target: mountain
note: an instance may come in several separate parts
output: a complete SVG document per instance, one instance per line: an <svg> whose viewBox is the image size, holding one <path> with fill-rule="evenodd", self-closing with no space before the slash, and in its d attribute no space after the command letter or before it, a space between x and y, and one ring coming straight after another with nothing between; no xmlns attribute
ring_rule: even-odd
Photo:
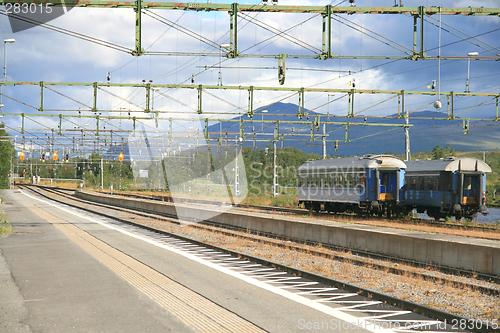
<svg viewBox="0 0 500 333"><path fill-rule="evenodd" d="M446 118L446 113L433 111L410 112L410 139L412 152L429 151L436 145L448 145L460 151L496 150L500 148L500 123L493 121L470 121L468 134L464 135L463 119L459 118L452 121L445 121L435 118ZM355 125L364 122L364 118L348 118L340 116L330 116L330 121L350 123L348 134L349 142L345 142L346 132L345 127L337 124L327 125L328 141L339 140L339 149L335 151L333 142L328 142L327 151L328 155L358 155L372 153L387 153L400 154L404 152L404 129L399 127L359 126ZM275 123L260 124L262 117L262 111L268 111L264 115L264 120L275 121L300 120L295 116L298 112L299 105L281 102L256 109L254 119L256 123L244 122L245 141L244 146L250 147L254 145L260 148L269 146L273 137ZM321 153L322 149L322 126L314 129L315 141L310 141L312 125L302 125L279 122L280 133L286 133L291 136L279 142L279 146L294 147L308 152ZM209 127L209 131L213 133L222 130L223 136L232 139L239 137L240 127L239 120L251 120L247 115L232 118L235 122L230 123L214 124ZM404 124L404 120L393 116L367 119L368 123ZM309 116L304 119L312 122L319 113L307 109L303 111Z"/></svg>

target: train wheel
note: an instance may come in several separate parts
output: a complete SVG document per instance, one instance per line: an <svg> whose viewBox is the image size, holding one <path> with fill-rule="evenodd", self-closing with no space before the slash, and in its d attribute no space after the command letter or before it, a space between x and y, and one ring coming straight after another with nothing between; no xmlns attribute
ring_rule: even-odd
<svg viewBox="0 0 500 333"><path fill-rule="evenodd" d="M388 219L392 218L393 212L393 208L389 206L386 209L386 214L387 218L390 218Z"/></svg>
<svg viewBox="0 0 500 333"><path fill-rule="evenodd" d="M428 209L427 211L427 215L432 218L433 218L437 221L439 221L441 217L441 213L440 213L439 209Z"/></svg>
<svg viewBox="0 0 500 333"><path fill-rule="evenodd" d="M455 219L458 221L461 220L464 214L464 212L460 204L457 204L453 207Z"/></svg>

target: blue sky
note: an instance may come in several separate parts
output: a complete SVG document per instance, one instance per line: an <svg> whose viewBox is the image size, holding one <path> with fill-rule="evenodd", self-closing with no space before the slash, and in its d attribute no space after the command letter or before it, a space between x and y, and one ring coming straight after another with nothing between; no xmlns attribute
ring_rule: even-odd
<svg viewBox="0 0 500 333"><path fill-rule="evenodd" d="M111 73L112 82L136 82L145 79L160 83L183 83L206 66L214 65L220 60L216 57L201 57L133 56L38 27L12 34L6 16L0 18L0 31L2 38L16 38L17 42L8 46L8 80L30 81L105 81L107 71ZM345 89L354 78L358 88L427 90L431 80L437 80L438 66L436 61L400 61L370 69L386 61L352 60L287 60L288 68L322 68L325 72L288 69L286 85L292 87L315 86ZM134 43L134 13L132 9L76 9L49 23L132 48ZM154 51L215 51L204 44L146 16L144 16L143 43L147 49ZM254 67L276 67L276 59L232 59L223 62L225 67L253 67L247 68L221 68L223 84L278 86L276 69L255 69ZM155 11L161 15L222 44L226 43L229 20L227 13L205 13L170 11ZM333 52L337 54L355 54L397 55L402 53L338 22L333 22ZM375 31L407 48L411 48L412 28L412 17L369 15L354 15L347 18L368 29ZM500 17L453 17L442 15L442 22L453 34L442 31L442 45L458 41L459 36L471 36L499 28ZM463 55L475 50L482 55L500 54L500 30L474 39L454 44L442 49L442 55ZM471 68L471 90L476 91L498 92L500 88L497 77L500 73L500 61L473 61ZM441 91L464 91L467 61L441 61ZM458 113L464 116L494 116L494 105L490 99L457 100ZM321 19L317 17L291 30L290 34L317 47L321 47ZM388 96L366 96L358 101L357 107L369 114L380 115L395 113L396 105L394 100L376 105ZM257 18L282 30L312 16L307 14L259 14ZM450 7L470 6L500 7L500 1L403 1L406 6L437 6ZM245 110L246 94L226 93L224 99L229 100L232 104L208 97L205 104L208 109L220 111L234 110L234 103ZM309 52L279 38L264 46L251 49L251 53L305 53ZM240 49L244 49L271 35L249 23L240 33ZM5 92L36 105L39 98L35 89L6 88ZM431 109L434 98L411 98L406 102L411 112ZM129 109L135 106L111 96L100 98L100 107ZM196 84L217 84L219 75L217 67L195 77ZM427 22L425 45L429 50L438 46L438 29ZM113 90L118 95L140 105L144 103L142 91L124 90ZM74 108L75 104L48 92L45 103L60 108ZM158 108L183 110L186 106L158 95L156 103ZM281 99L284 94L264 93L256 97L256 108ZM196 106L196 96L192 92L170 91L172 95L186 104ZM91 95L89 89L67 89L66 93L86 103L90 103ZM21 104L6 99L5 112L34 112ZM345 113L345 100L317 110L318 112ZM326 96L307 96L306 107L313 108L324 103ZM326 5L330 1L304 1L280 0L279 4L303 4ZM377 6L393 6L394 0L377 1ZM373 6L373 1L358 0L357 6ZM5 122L15 127L19 120L6 117ZM52 127L56 122L46 119L39 120ZM283 100L297 104L297 97ZM438 16L429 19L438 25ZM239 1L239 3L257 3L254 1ZM352 75L346 75L344 71L352 71ZM437 55L437 49L428 52ZM241 19L240 27L246 22Z"/></svg>

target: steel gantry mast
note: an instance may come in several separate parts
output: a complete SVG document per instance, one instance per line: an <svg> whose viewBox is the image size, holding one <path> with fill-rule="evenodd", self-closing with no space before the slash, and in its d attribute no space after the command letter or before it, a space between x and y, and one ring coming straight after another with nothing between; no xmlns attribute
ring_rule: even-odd
<svg viewBox="0 0 500 333"><path fill-rule="evenodd" d="M326 131L326 126L345 128L345 143L350 142L349 129L354 126L400 128L404 129L406 158L410 157L409 131L411 127L407 99L408 95L423 96L436 96L438 93L448 99L448 109L441 118L432 117L436 119L455 121L455 97L484 97L494 100L494 110L491 118L468 118L467 122L471 120L482 120L499 121L498 101L500 92L444 92L403 90L349 89L288 87L177 84L141 83L83 82L7 81L0 84L18 89L25 87L38 87L40 96L33 95L27 97L30 101L16 99L7 95L4 96L21 105L32 109L30 113L8 112L4 113L4 117L21 117L21 129L8 128L21 134L24 143L26 133L38 141L45 141L50 145L54 145L54 132L58 134L59 145L74 145L75 136L81 135L81 144L88 147L97 140L100 147L108 142L112 145L114 140L123 140L124 136L136 129L136 122L155 120L158 128L158 121L168 121L170 130L165 133L171 140L174 136L172 130L172 121L186 121L185 114L206 124L204 131L210 142L234 140L260 142L272 142L274 147L278 142L304 140L309 138L311 143L322 142L323 158L327 157L326 148L328 143L333 143L337 151L340 140ZM298 97L298 107L295 114L282 114L282 119L266 119L259 117L259 108L255 109L254 100L254 93L267 91L289 92ZM359 114L364 110L356 111L354 100L359 101L359 95L380 95L393 95L389 99L397 99L393 109L398 112L393 116L404 121L391 123L380 121L383 117ZM239 118L226 118L234 113L211 112L204 107L203 94L215 96L211 91L246 91L248 95L247 106L242 106L231 103L232 107L237 107ZM197 101L193 107L183 102L185 109L166 110L150 105L151 91L161 92L162 89L180 89L193 91L197 96ZM347 100L344 116L325 114L309 115L306 108L307 95L314 93L323 93L325 97L335 93L342 94ZM66 107L51 108L45 94L47 89L80 105L85 104L56 90L57 87L90 88L88 92L92 101L85 109ZM133 103L115 93L109 95L130 103L134 109L104 109L99 106L100 95L111 91L103 88L129 88L144 89L143 101ZM50 130L51 137L38 137L25 130L25 119L44 126L41 122L34 119L44 117L59 119L59 124L56 129L47 127L36 132L46 132ZM104 128L105 122L114 120L130 121L132 126L130 130ZM209 129L209 122L233 124L231 131L214 131ZM273 136L263 130L261 134L255 131L255 122L269 125L275 128ZM95 119L95 128L81 128L79 119ZM300 126L304 129L310 128L310 132L281 130L280 124L290 127ZM31 100L39 100L39 105L30 105ZM71 124L70 128L64 128L63 120ZM344 119L331 120L331 117L339 117ZM239 125L239 130L234 130L235 124ZM64 137L73 139L70 143ZM377 117L376 121L367 121ZM90 133L86 138L84 133Z"/></svg>
<svg viewBox="0 0 500 333"><path fill-rule="evenodd" d="M129 9L135 10L135 48L127 51L135 56L146 55L199 56L207 56L220 57L220 52L191 52L147 51L142 48L143 13L149 14L151 10L178 10L198 12L227 12L229 17L229 26L230 46L225 54L229 58L239 57L258 58L273 58L280 59L284 54L255 54L240 52L238 33L238 18L247 19L244 13L302 13L322 16L322 27L318 27L318 33L322 33L322 44L318 51L310 54L287 54L286 58L325 59L368 59L381 60L385 59L430 60L442 59L440 60L463 59L468 58L462 55L450 56L435 56L426 54L424 39L425 35L425 17L435 15L488 16L500 16L500 8L470 7L463 8L429 7L368 7L346 6L296 6L253 4L238 4L171 2L147 1L140 0L128 1L88 0L53 0L48 3L43 0L0 0L0 6L7 3L24 4L42 4L50 6L57 6L87 8ZM404 15L413 17L413 47L406 53L399 55L356 55L340 54L333 49L332 42L332 20L340 14L353 15ZM477 55L474 60L500 60L500 56ZM19 18L18 14L2 12L1 14L14 18ZM33 19L21 17L23 21L31 20L33 24L44 24Z"/></svg>
<svg viewBox="0 0 500 333"><path fill-rule="evenodd" d="M109 94L114 97L120 97L104 88L135 88L144 89L144 107L131 102L129 103L142 110L130 110L126 112L138 112L151 113L151 91L162 89L180 89L196 91L197 95L197 107L192 109L192 113L205 114L203 99L203 95L209 91L246 91L248 95L248 105L244 109L249 118L254 118L254 93L259 92L290 92L298 95L298 108L296 116L300 120L306 116L305 109L306 93L343 94L348 96L346 118L355 118L355 96L366 95L393 95L398 100L397 109L398 116L402 119L406 108L405 100L409 95L432 96L444 96L447 100L447 113L444 119L455 120L455 98L460 97L489 97L496 100L496 112L494 120L498 121L498 100L500 96L500 92L446 92L407 90L361 89L349 88L319 88L270 86L216 85L153 83L122 83L100 82L61 82L29 81L9 81L0 82L0 86L8 86L15 87L32 86L39 87L39 105L35 106L7 95L5 97L25 106L29 107L35 111L62 111L58 109L47 109L44 98L45 90L49 90L58 93L53 87L88 87L92 89L92 105L87 105L88 110L82 108L71 110L66 108L64 112L72 111L79 114L83 111L98 112L125 112L121 110L107 110L98 108L98 99L100 92ZM165 110L154 110L157 115L165 112ZM68 97L74 102L83 105L85 104ZM318 116L326 119L327 114Z"/></svg>

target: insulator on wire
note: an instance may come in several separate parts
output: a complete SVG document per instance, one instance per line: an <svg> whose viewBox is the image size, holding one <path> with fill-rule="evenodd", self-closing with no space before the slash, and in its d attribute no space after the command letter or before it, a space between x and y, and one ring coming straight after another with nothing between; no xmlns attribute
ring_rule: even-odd
<svg viewBox="0 0 500 333"><path fill-rule="evenodd" d="M286 77L286 60L285 62L286 55L283 55L283 54L279 56L278 63L278 80L280 85L284 85Z"/></svg>
<svg viewBox="0 0 500 333"><path fill-rule="evenodd" d="M314 127L317 129L319 129L320 125L320 119L318 115L316 118L315 116L314 123Z"/></svg>
<svg viewBox="0 0 500 333"><path fill-rule="evenodd" d="M465 120L464 118L463 122L463 126L464 134L468 134L469 133L470 125L470 124L469 120Z"/></svg>

